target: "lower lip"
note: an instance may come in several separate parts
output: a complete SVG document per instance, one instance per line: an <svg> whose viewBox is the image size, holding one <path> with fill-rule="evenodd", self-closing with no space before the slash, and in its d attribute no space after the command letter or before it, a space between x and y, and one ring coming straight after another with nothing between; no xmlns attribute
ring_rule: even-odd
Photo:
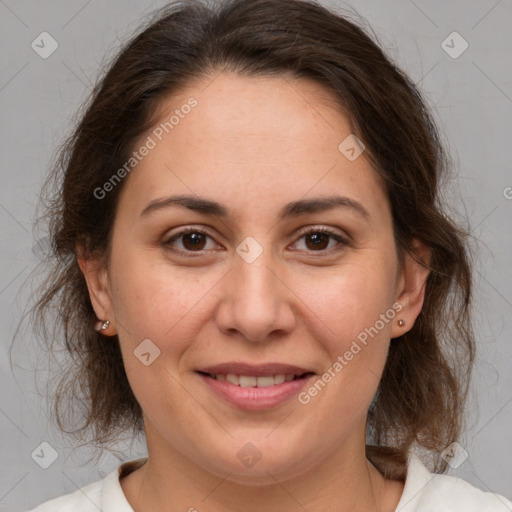
<svg viewBox="0 0 512 512"><path fill-rule="evenodd" d="M212 378L200 373L197 373L203 380L213 391L233 405L239 408L249 410L262 410L275 408L297 395L313 375L287 382L286 381L280 384L263 388L253 387L243 387L232 384L226 381L222 381Z"/></svg>

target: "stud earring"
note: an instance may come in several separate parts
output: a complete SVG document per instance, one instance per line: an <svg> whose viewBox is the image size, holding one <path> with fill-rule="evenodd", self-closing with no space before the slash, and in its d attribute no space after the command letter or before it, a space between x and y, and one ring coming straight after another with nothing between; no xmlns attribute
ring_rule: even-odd
<svg viewBox="0 0 512 512"><path fill-rule="evenodd" d="M106 321L99 320L96 324L95 326L95 330L99 332L108 329L110 322L109 320L104 320Z"/></svg>
<svg viewBox="0 0 512 512"><path fill-rule="evenodd" d="M398 320L398 326L400 327L404 326L405 322L403 319L399 319L401 320Z"/></svg>

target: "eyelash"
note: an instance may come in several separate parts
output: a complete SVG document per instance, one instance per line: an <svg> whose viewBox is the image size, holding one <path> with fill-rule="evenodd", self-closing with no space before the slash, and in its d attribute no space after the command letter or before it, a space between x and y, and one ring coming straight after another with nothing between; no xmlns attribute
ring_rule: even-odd
<svg viewBox="0 0 512 512"><path fill-rule="evenodd" d="M350 245L349 241L335 232L325 228L310 228L301 232L299 238L296 240L299 240L306 236L313 234L322 234L334 239L338 242L338 246L333 247L316 251L312 250L307 252L326 254L330 255L332 252L336 252L345 247ZM212 238L208 232L200 228L195 228L191 227L183 230L174 235L165 241L163 245L169 248L174 252L185 254L188 256L195 253L199 256L205 251L203 250L195 251L176 249L170 244L185 235L195 233L203 235L207 237Z"/></svg>

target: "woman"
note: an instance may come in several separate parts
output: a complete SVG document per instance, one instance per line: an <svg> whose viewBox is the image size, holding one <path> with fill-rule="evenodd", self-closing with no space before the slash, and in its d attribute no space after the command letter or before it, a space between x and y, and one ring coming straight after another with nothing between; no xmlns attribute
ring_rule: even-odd
<svg viewBox="0 0 512 512"><path fill-rule="evenodd" d="M33 510L173 511L284 510L388 511L509 511L512 505L504 496L483 491L459 479L444 474L452 457L460 457L464 448L457 442L474 354L474 338L470 320L471 274L464 233L449 220L438 204L438 183L446 169L446 160L435 125L417 89L362 30L343 17L307 1L234 0L212 8L190 1L171 4L121 51L95 91L82 120L61 154L62 185L50 209L53 243L58 263L37 310L40 320L56 303L68 349L79 364L61 383L57 412L60 423L65 390L87 390L88 415L78 434L92 427L95 441L106 443L128 428L145 433L149 457L125 463L101 481ZM433 474L419 457L419 452L431 454Z"/></svg>

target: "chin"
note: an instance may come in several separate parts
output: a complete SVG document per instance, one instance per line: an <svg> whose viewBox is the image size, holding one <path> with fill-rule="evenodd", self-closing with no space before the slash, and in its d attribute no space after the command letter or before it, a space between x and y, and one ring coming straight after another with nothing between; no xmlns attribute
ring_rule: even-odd
<svg viewBox="0 0 512 512"><path fill-rule="evenodd" d="M272 446L263 447L259 450L252 442L247 442L242 445L242 448L235 451L235 457L231 457L231 450L224 451L215 458L215 468L211 468L212 472L230 481L241 485L252 486L259 486L276 485L276 479L280 482L288 480L314 468L315 464L314 460L305 453L301 454L295 449L291 449L291 445L287 445L290 449L285 449ZM210 462L203 459L203 462L210 466Z"/></svg>

